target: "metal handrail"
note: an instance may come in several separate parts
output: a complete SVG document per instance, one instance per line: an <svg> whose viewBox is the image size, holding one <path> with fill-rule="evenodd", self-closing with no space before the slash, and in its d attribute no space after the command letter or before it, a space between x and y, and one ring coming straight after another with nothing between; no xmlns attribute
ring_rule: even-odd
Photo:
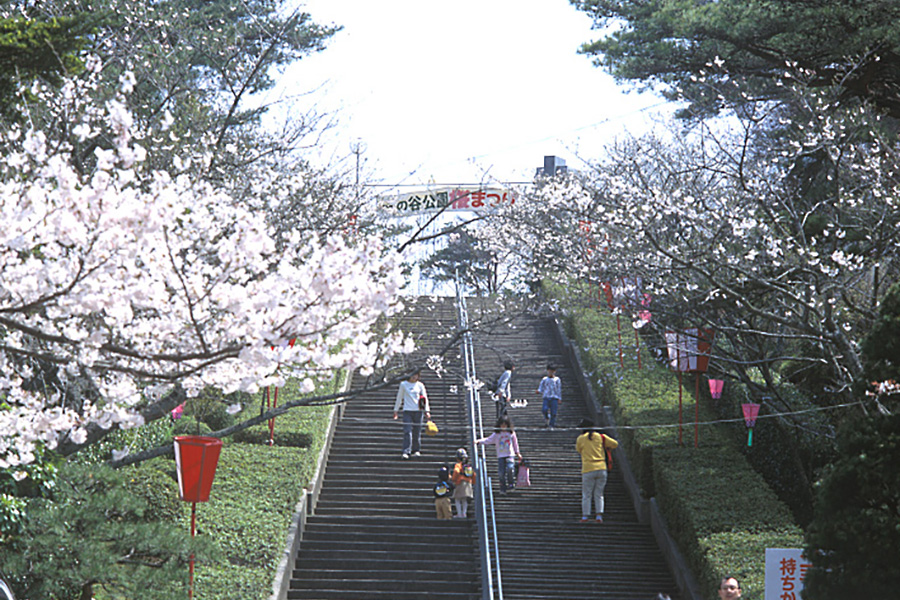
<svg viewBox="0 0 900 600"><path fill-rule="evenodd" d="M475 504L481 553L482 587L482 596L484 600L503 600L503 594L495 509L490 477L488 477L486 450L485 446L474 443L477 438L484 437L481 406L481 396L478 390L472 336L468 329L468 312L460 283L457 276L456 287L457 304L460 331L463 332L461 346L465 372L465 382L468 405L470 440L477 474L475 486ZM492 573L491 562L492 555L491 546L493 544L493 555L497 577Z"/></svg>

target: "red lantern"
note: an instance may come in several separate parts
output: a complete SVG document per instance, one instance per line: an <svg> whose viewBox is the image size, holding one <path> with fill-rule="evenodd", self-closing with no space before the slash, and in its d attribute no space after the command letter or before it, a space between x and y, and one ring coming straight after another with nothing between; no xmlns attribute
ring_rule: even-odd
<svg viewBox="0 0 900 600"><path fill-rule="evenodd" d="M176 436L174 441L179 491L182 500L192 502L191 523L191 537L196 535L196 503L208 501L213 480L222 445L222 440L216 438L203 436ZM193 597L194 556L192 553L189 562L189 599Z"/></svg>
<svg viewBox="0 0 900 600"><path fill-rule="evenodd" d="M209 500L209 496L222 444L220 439L202 436L177 436L174 440L177 469L179 492L182 500L192 502L205 502Z"/></svg>
<svg viewBox="0 0 900 600"><path fill-rule="evenodd" d="M723 380L710 379L708 382L711 396L714 399L720 399L721 397L724 384Z"/></svg>

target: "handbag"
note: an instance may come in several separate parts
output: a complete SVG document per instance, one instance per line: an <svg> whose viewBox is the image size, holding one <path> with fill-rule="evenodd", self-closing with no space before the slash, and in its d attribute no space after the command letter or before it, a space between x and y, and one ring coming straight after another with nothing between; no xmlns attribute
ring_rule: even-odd
<svg viewBox="0 0 900 600"><path fill-rule="evenodd" d="M425 431L426 435L434 437L437 434L439 430L435 423L431 420L426 421Z"/></svg>
<svg viewBox="0 0 900 600"><path fill-rule="evenodd" d="M516 487L527 487L531 485L530 480L530 465L527 459L523 459L517 464Z"/></svg>

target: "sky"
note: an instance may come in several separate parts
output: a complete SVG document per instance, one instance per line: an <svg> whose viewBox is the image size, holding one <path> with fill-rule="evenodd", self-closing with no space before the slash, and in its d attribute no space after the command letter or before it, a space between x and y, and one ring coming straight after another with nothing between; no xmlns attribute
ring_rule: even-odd
<svg viewBox="0 0 900 600"><path fill-rule="evenodd" d="M427 184L531 181L545 154L561 156L572 169L599 155L603 146L625 132L640 133L652 115L670 110L657 95L630 91L577 51L582 43L597 38L588 15L575 9L567 0L454 0L299 0L316 23L343 26L323 51L289 66L273 94L278 99L293 98L294 111L316 110L333 114L338 123L316 145L322 161L361 149L366 179L390 185L423 187Z"/></svg>

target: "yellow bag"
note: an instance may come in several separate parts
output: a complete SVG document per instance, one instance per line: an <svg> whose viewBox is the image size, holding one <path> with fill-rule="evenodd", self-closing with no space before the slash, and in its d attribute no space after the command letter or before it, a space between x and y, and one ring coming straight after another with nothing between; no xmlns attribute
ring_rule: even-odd
<svg viewBox="0 0 900 600"><path fill-rule="evenodd" d="M426 424L426 428L425 433L429 436L434 436L438 433L439 429L433 421L428 420Z"/></svg>

